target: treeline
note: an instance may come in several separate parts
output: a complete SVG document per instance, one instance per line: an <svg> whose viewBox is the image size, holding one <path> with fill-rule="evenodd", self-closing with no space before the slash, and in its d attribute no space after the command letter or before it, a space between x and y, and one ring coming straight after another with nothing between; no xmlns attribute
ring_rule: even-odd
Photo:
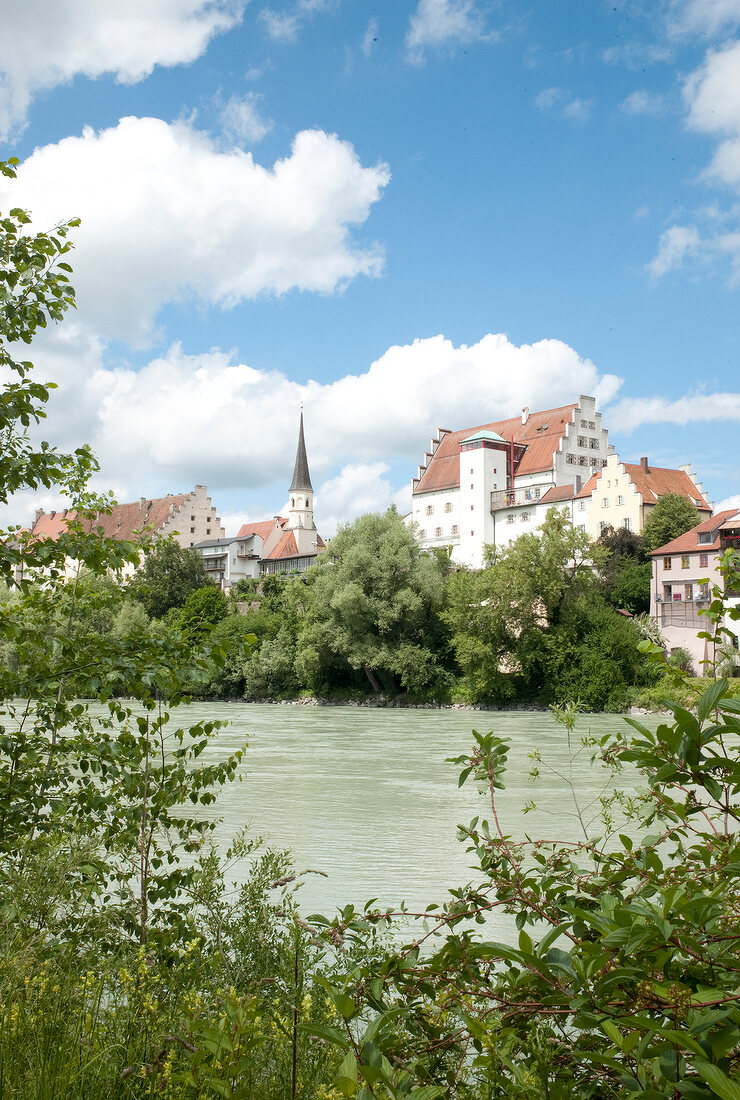
<svg viewBox="0 0 740 1100"><path fill-rule="evenodd" d="M340 701L361 701L371 695L414 702L479 703L500 706L558 703L576 698L590 710L620 710L628 704L632 689L654 683L656 672L637 647L650 628L638 615L647 604L650 566L640 539L628 532L608 532L595 544L553 508L539 536L524 535L481 570L455 570L446 554L424 554L394 508L383 514L367 514L341 529L318 564L306 573L240 581L227 596L211 583L199 555L170 541L156 542L129 583L89 573L78 580L67 612L63 596L58 609L70 637L99 636L138 638L153 643L180 638L191 657L181 673L191 695L207 698L273 700L309 695ZM4 663L21 660L12 642L5 642Z"/></svg>

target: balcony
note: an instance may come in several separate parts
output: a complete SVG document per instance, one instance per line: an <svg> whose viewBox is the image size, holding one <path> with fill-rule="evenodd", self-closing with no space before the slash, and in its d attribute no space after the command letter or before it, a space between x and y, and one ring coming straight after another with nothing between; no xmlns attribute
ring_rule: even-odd
<svg viewBox="0 0 740 1100"><path fill-rule="evenodd" d="M521 488L491 492L491 513L501 510L514 507L521 507L536 504L547 492L552 486L548 485L525 488Z"/></svg>

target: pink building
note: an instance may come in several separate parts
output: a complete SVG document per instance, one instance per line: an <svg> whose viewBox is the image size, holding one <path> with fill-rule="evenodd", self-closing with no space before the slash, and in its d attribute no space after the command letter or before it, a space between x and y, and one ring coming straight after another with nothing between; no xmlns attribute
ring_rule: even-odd
<svg viewBox="0 0 740 1100"><path fill-rule="evenodd" d="M653 569L651 588L651 607L669 651L684 647L691 655L698 675L706 669L702 662L714 660L713 645L706 639L697 638L697 632L709 629L708 619L699 612L710 607L712 586L720 581L717 565L720 554L728 547L740 548L740 510L730 509L705 520L689 531L654 551L652 555ZM734 631L736 645L740 624L729 619L723 624ZM731 603L738 604L740 593L728 593Z"/></svg>

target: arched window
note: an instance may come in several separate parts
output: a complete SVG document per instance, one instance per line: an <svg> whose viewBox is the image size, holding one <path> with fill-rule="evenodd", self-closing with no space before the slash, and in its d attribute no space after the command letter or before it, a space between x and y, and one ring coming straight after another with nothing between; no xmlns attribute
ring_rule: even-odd
<svg viewBox="0 0 740 1100"><path fill-rule="evenodd" d="M296 499L292 498L291 503L291 507L295 507L295 500Z"/></svg>

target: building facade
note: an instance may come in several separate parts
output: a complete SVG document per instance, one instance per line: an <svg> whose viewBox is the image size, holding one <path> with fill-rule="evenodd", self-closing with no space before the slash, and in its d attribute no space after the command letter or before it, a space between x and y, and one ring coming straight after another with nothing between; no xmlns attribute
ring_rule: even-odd
<svg viewBox="0 0 740 1100"><path fill-rule="evenodd" d="M524 407L521 416L462 430L439 429L412 484L412 511L407 519L416 523L417 538L424 549L446 548L455 562L477 568L483 564L485 545L503 549L523 533L538 531L550 506L565 507L572 518L574 498L591 474L602 469L612 450L593 397L583 395L571 405L533 413Z"/></svg>
<svg viewBox="0 0 740 1100"><path fill-rule="evenodd" d="M689 531L654 551L652 556L651 610L659 626L668 651L684 648L691 654L695 672L700 675L714 656L712 643L707 639L697 638L697 632L709 630L709 622L700 612L709 608L712 586L722 581L717 568L720 555L727 547L740 548L740 511L731 509L706 519ZM740 623L727 619L724 624L737 637L740 630ZM736 607L740 599L740 592L728 594L730 604Z"/></svg>
<svg viewBox="0 0 740 1100"><path fill-rule="evenodd" d="M642 534L647 517L663 495L674 494L686 496L697 509L697 519L702 520L711 516L713 506L706 499L703 489L688 464L675 469L651 466L646 456L637 464L623 463L616 453L611 453L602 469L594 474L576 495L574 506L574 524L596 539L608 525L615 529L623 527L637 534Z"/></svg>

